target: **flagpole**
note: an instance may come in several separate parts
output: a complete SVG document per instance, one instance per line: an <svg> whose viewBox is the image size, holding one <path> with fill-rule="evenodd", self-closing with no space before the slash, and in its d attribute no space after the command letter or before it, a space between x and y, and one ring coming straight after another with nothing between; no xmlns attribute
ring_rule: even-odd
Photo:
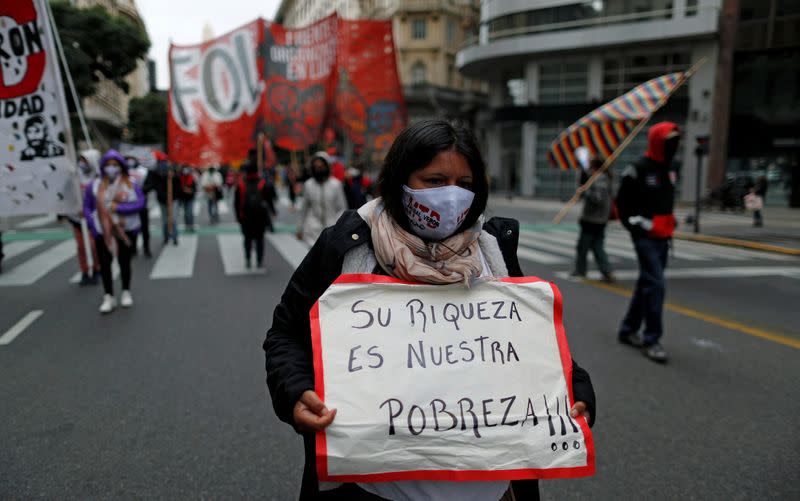
<svg viewBox="0 0 800 501"><path fill-rule="evenodd" d="M579 201L582 194L592 186L599 176L606 172L621 153L647 124L652 117L667 101L674 93L679 88L706 62L707 58L703 57L688 70L684 74L680 82L676 85L665 95L661 98L654 109L644 118L637 125L610 156L606 158L602 166L580 187L576 191L572 198L570 199L553 219L553 224L559 224L574 205Z"/></svg>
<svg viewBox="0 0 800 501"><path fill-rule="evenodd" d="M43 2L46 6L49 18L60 60L64 68L67 81L76 110L85 140L89 149L93 149L93 145L89 134L88 129L82 109L81 103L78 98L65 55L58 30L55 24L49 0Z"/></svg>

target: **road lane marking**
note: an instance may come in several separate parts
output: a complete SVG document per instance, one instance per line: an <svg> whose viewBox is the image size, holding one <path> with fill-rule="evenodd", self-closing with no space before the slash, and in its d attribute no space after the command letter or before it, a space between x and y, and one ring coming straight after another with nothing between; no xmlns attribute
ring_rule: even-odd
<svg viewBox="0 0 800 501"><path fill-rule="evenodd" d="M744 278L768 276L783 276L789 278L796 278L800 272L800 267L720 267L716 268L678 268L665 270L666 279L717 278ZM616 270L614 274L618 280L633 280L638 278L639 270ZM603 277L598 271L592 271L587 274L587 278L591 280L599 280ZM569 272L564 271L554 273L558 278L569 278Z"/></svg>
<svg viewBox="0 0 800 501"><path fill-rule="evenodd" d="M42 277L74 256L76 252L74 241L71 240L62 242L55 246L45 251L38 254L31 259L4 272L0 277L0 287L11 286L31 285Z"/></svg>
<svg viewBox="0 0 800 501"><path fill-rule="evenodd" d="M234 275L265 274L265 268L246 268L245 263L243 245L243 236L234 234L225 234L223 235L217 235L217 239L225 275Z"/></svg>
<svg viewBox="0 0 800 501"><path fill-rule="evenodd" d="M51 223L55 223L56 219L55 214L49 214L29 219L15 226L18 228L28 229L43 226Z"/></svg>
<svg viewBox="0 0 800 501"><path fill-rule="evenodd" d="M8 345L28 327L44 313L43 310L33 310L27 314L1 336L0 337L0 346Z"/></svg>
<svg viewBox="0 0 800 501"><path fill-rule="evenodd" d="M198 240L196 235L184 235L179 237L179 246L165 245L162 250L150 274L150 279L159 279L190 278L193 274L195 259L197 251Z"/></svg>
<svg viewBox="0 0 800 501"><path fill-rule="evenodd" d="M17 241L9 243L4 245L3 254L4 252L4 259L10 259L42 244L43 241L28 240L30 241Z"/></svg>
<svg viewBox="0 0 800 501"><path fill-rule="evenodd" d="M751 326L738 322L725 319L721 317L702 312L668 302L664 302L664 308L672 312L677 313L728 329L770 341L797 349L800 349L800 340L796 339L763 329ZM626 297L632 297L632 291L628 288L622 286L593 281L585 281L586 284Z"/></svg>
<svg viewBox="0 0 800 501"><path fill-rule="evenodd" d="M538 234L541 238L552 242L561 245L574 248L576 246L579 236L577 233L571 233L556 231L551 232L545 232ZM636 259L635 253L631 250L620 245L616 245L612 242L606 239L605 244L606 253L611 256L629 259Z"/></svg>
<svg viewBox="0 0 800 501"><path fill-rule="evenodd" d="M279 253L293 269L296 269L305 257L309 250L309 246L304 242L297 239L295 235L287 233L271 233L267 235L267 239L276 249Z"/></svg>
<svg viewBox="0 0 800 501"><path fill-rule="evenodd" d="M533 250L529 248L520 246L517 251L517 256L522 259L544 264L555 264L568 262L568 259L556 256L552 254Z"/></svg>
<svg viewBox="0 0 800 501"><path fill-rule="evenodd" d="M120 274L120 270L118 262L115 259L112 263L112 280L116 281ZM70 278L69 283L76 284L80 282L82 274L83 273L79 271ZM101 271L98 271L98 277Z"/></svg>

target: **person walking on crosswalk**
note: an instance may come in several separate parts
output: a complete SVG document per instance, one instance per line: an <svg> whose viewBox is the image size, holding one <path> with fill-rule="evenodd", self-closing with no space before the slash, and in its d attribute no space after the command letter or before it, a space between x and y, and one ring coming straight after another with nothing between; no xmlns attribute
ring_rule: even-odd
<svg viewBox="0 0 800 501"><path fill-rule="evenodd" d="M119 266L122 282L122 290L120 301L121 307L132 307L133 301L130 290L133 247L141 224L138 214L144 205L144 197L141 187L132 181L128 174L126 161L116 150L109 150L101 159L101 177L93 181L86 190L84 197L84 215L94 238L98 254L104 291L103 301L98 311L104 314L110 313L117 306L113 291L112 261L116 255Z"/></svg>
<svg viewBox="0 0 800 501"><path fill-rule="evenodd" d="M139 213L141 232L143 253L146 258L152 257L150 245L149 220L149 210L147 202L147 195L149 191L144 187L148 186L147 179L149 175L149 168L141 164L137 158L133 156L127 156L126 159L128 166L128 171L132 180L141 187L145 197L145 205ZM136 242L134 242L134 255L136 255Z"/></svg>
<svg viewBox="0 0 800 501"><path fill-rule="evenodd" d="M335 223L348 207L343 186L341 182L331 175L332 160L326 152L320 151L313 156L311 162L311 176L303 185L303 207L301 219L297 234L298 239L305 241L309 245L313 245L323 230Z"/></svg>
<svg viewBox="0 0 800 501"><path fill-rule="evenodd" d="M157 200L159 204L162 224L162 230L163 244L167 245L170 239L174 245L178 246L177 202L178 182L174 170L170 165L166 157L163 153L159 152L155 154L157 162L157 166L148 176L145 182L144 192L155 191Z"/></svg>
<svg viewBox="0 0 800 501"><path fill-rule="evenodd" d="M181 170L181 174L179 178L179 200L184 213L184 223L188 233L194 232L194 205L197 189L197 181L194 170L188 166L183 166Z"/></svg>
<svg viewBox="0 0 800 501"><path fill-rule="evenodd" d="M259 176L256 160L256 150L252 148L248 154L248 161L242 168L244 175L240 180L236 189L234 199L237 220L240 225L244 242L245 264L248 270L251 266L252 247L255 246L257 268L263 268L264 246L264 237L266 229L272 227L271 218L276 212L274 204L274 188L267 179Z"/></svg>
<svg viewBox="0 0 800 501"><path fill-rule="evenodd" d="M583 185L577 189L584 201L582 213L579 222L581 229L579 239L577 243L575 268L571 275L577 277L585 277L587 270L587 256L590 249L593 253L597 264L605 281L611 283L616 281L604 247L605 231L612 209L612 182L610 170L605 170L587 190ZM603 160L596 157L589 161L589 175L593 175L603 164Z"/></svg>
<svg viewBox="0 0 800 501"><path fill-rule="evenodd" d="M671 122L661 122L650 127L648 134L648 146L643 158L628 166L622 173L622 180L617 199L620 220L632 237L639 265L639 275L631 302L618 333L618 342L642 348L644 355L654 361L664 363L668 357L660 342L663 332L663 305L665 297L665 283L664 272L666 268L669 246L676 224L673 212L674 204L674 176L670 169L673 157L677 151L680 138L678 126ZM644 326L643 336L638 333L643 322Z"/></svg>
<svg viewBox="0 0 800 501"><path fill-rule="evenodd" d="M100 278L100 264L95 244L92 238L85 240L82 225L83 214L66 215L72 229L76 245L79 265L81 273L80 286L96 285ZM81 151L78 161L78 174L81 191L85 191L99 175L99 169L100 151L93 149ZM92 268L90 271L88 258L91 254L92 261Z"/></svg>

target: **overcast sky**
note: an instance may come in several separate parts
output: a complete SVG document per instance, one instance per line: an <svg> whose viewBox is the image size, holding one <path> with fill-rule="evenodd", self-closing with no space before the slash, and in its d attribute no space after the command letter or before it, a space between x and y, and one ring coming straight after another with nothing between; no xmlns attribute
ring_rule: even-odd
<svg viewBox="0 0 800 501"><path fill-rule="evenodd" d="M167 89L169 85L168 69L167 64L170 39L177 44L192 44L201 42L203 29L206 24L211 25L215 37L260 17L272 20L280 1L277 0L136 0L137 6L146 26L151 42L150 57L156 61L157 85L158 89Z"/></svg>

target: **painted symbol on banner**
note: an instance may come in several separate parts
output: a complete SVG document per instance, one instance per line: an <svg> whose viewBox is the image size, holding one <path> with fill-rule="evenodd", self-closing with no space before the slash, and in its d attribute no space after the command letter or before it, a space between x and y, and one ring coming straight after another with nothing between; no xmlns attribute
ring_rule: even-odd
<svg viewBox="0 0 800 501"><path fill-rule="evenodd" d="M48 126L44 117L40 115L35 115L27 119L23 128L26 141L27 147L22 150L20 159L24 161L32 160L35 158L47 158L64 155L64 148L50 139Z"/></svg>
<svg viewBox="0 0 800 501"><path fill-rule="evenodd" d="M45 69L46 57L42 36L37 21L37 14L32 0L18 0L11 2L4 2L0 10L0 99L14 98L30 94L35 91L41 81Z"/></svg>

